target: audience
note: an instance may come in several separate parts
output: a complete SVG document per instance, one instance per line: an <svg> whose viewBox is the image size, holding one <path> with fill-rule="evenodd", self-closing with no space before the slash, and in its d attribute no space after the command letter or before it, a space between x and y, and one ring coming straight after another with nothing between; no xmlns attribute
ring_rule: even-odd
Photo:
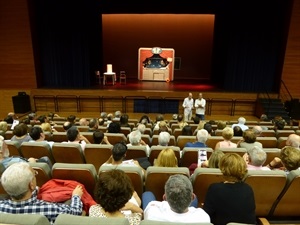
<svg viewBox="0 0 300 225"><path fill-rule="evenodd" d="M234 134L235 138L236 136L241 137L243 136L243 131L240 126L235 126L233 129Z"/></svg>
<svg viewBox="0 0 300 225"><path fill-rule="evenodd" d="M182 130L182 134L180 135L188 136L192 136L193 134L192 127L189 125L187 125L183 127Z"/></svg>
<svg viewBox="0 0 300 225"><path fill-rule="evenodd" d="M99 126L99 122L97 118L93 118L91 119L90 120L88 126L89 126L88 131L89 132L93 132L97 131Z"/></svg>
<svg viewBox="0 0 300 225"><path fill-rule="evenodd" d="M14 128L13 132L14 136L11 139L11 141L16 141L20 143L18 144L24 143L22 142L27 142L31 140L32 140L32 139L28 133L28 127L27 125L23 123L21 123L17 124Z"/></svg>
<svg viewBox="0 0 300 225"><path fill-rule="evenodd" d="M6 121L1 121L0 124L0 135L4 137L5 137L5 134L8 128L8 125Z"/></svg>
<svg viewBox="0 0 300 225"><path fill-rule="evenodd" d="M43 142L47 143L52 149L52 147L54 143L53 141L49 141L45 140L45 136L44 132L41 127L37 126L33 126L35 127L31 127L33 128L31 129L29 134L32 139L30 142L32 141L39 142Z"/></svg>
<svg viewBox="0 0 300 225"><path fill-rule="evenodd" d="M122 217L128 219L130 225L139 225L142 218L142 210L140 207L141 202L140 199L134 190L130 178L126 175L124 171L116 169L105 171L99 173L98 177L98 181L95 190L95 199L98 204L90 207L89 214L90 218L91 217L118 218Z"/></svg>
<svg viewBox="0 0 300 225"><path fill-rule="evenodd" d="M133 131L129 134L128 139L129 137L129 141L130 143L126 145L129 146L145 146L146 150L147 156L149 156L150 150L150 149L149 145L144 142L141 138L141 134L139 130L134 130L136 131Z"/></svg>
<svg viewBox="0 0 300 225"><path fill-rule="evenodd" d="M235 153L226 153L221 159L219 165L220 170L223 174L225 181L221 183L215 183L210 185L206 194L203 209L210 215L211 221L214 225L225 225L230 222L242 223L251 224L256 224L255 206L255 202L254 195L252 188L247 184L242 181L247 173L247 167L246 163L243 158L239 155Z"/></svg>
<svg viewBox="0 0 300 225"><path fill-rule="evenodd" d="M94 130L93 136L94 144L104 144L111 145L109 141L108 140L107 136L105 136L105 134L100 130L96 130L95 132Z"/></svg>
<svg viewBox="0 0 300 225"><path fill-rule="evenodd" d="M256 146L260 148L263 148L263 145L259 142L256 141L256 136L253 130L248 129L243 132L243 139L238 142L238 147L245 148L246 148L247 151L251 149L252 147Z"/></svg>
<svg viewBox="0 0 300 225"><path fill-rule="evenodd" d="M84 151L85 147L86 144L90 144L89 140L87 138L80 134L80 133L77 127L75 126L73 126L67 130L67 136L68 142L66 143L76 143L80 144L83 151Z"/></svg>
<svg viewBox="0 0 300 225"><path fill-rule="evenodd" d="M157 158L154 162L154 166L161 167L178 167L178 162L177 158L173 149L169 148L164 148L159 154Z"/></svg>
<svg viewBox="0 0 300 225"><path fill-rule="evenodd" d="M265 162L267 157L267 153L261 148L257 146L254 146L248 150L247 153L245 153L243 157L245 160L247 164L247 169L250 170L270 170L270 168L266 166L263 166Z"/></svg>
<svg viewBox="0 0 300 225"><path fill-rule="evenodd" d="M242 131L246 131L244 130L249 129L249 127L245 125L246 121L247 120L243 117L241 117L238 119L238 123L237 124L233 124L232 127L233 129L236 125L237 126L241 127Z"/></svg>
<svg viewBox="0 0 300 225"><path fill-rule="evenodd" d="M167 132L160 132L158 138L158 145L161 146L168 146L170 141L170 134Z"/></svg>
<svg viewBox="0 0 300 225"><path fill-rule="evenodd" d="M177 117L177 122L178 120L177 124L178 123L180 129L183 129L184 125L185 126L189 124L183 120L184 118L182 114L179 114Z"/></svg>
<svg viewBox="0 0 300 225"><path fill-rule="evenodd" d="M81 118L79 121L79 126L88 126L89 125L89 121L85 118Z"/></svg>
<svg viewBox="0 0 300 225"><path fill-rule="evenodd" d="M180 174L170 176L165 185L165 193L163 196L164 201L155 201L155 197L152 192L144 192L143 196L144 218L146 220L166 221L170 222L183 223L209 223L210 219L209 215L201 208L197 208L190 206L195 197L193 192L193 188L191 182L187 176ZM192 204L195 205L195 203Z"/></svg>
<svg viewBox="0 0 300 225"><path fill-rule="evenodd" d="M221 148L236 148L237 146L237 144L232 142L231 140L233 137L233 129L229 127L225 127L222 132L222 136L224 140L222 141L220 141L216 144L215 149L215 150Z"/></svg>
<svg viewBox="0 0 300 225"><path fill-rule="evenodd" d="M197 141L193 143L191 142L187 142L184 147L207 147L207 145L205 144L209 136L208 132L206 131L208 130L202 129L198 131L196 137Z"/></svg>
<svg viewBox="0 0 300 225"><path fill-rule="evenodd" d="M120 126L123 127L127 127L131 128L129 123L128 122L129 118L128 114L122 114L119 120L120 122Z"/></svg>
<svg viewBox="0 0 300 225"><path fill-rule="evenodd" d="M40 214L46 216L49 221L53 225L56 218L59 214L64 214L81 215L83 205L81 199L83 193L83 189L81 186L77 186L73 191L70 205L59 203L52 203L37 199L37 195L38 189L36 185L36 178L37 172L31 168L28 163L21 162L19 163L15 163L9 166L3 173L1 177L1 183L4 189L9 195L10 199L0 201L0 212L4 213L25 214Z"/></svg>
<svg viewBox="0 0 300 225"><path fill-rule="evenodd" d="M298 149L300 149L300 136L296 134L290 134L288 137L287 141L286 139L286 146L290 146L294 147Z"/></svg>

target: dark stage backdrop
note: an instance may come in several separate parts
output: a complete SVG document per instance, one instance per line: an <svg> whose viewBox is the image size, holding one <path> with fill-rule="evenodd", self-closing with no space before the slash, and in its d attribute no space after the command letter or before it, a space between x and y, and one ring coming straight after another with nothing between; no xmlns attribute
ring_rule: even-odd
<svg viewBox="0 0 300 225"><path fill-rule="evenodd" d="M33 42L39 87L72 88L88 88L97 83L93 71L97 69L104 70L106 63L103 59L103 45L102 20L102 14L137 14L141 13L176 14L211 14L215 15L212 51L211 62L211 69L210 80L226 91L237 91L258 92L262 91L277 92L279 88L288 29L292 0L255 0L201 1L197 2L189 1L183 3L174 1L159 8L146 7L142 4L126 2L126 4L111 0L68 1L48 0L38 1L31 0L31 11ZM190 76L194 79L201 79L201 74L191 72ZM193 64L188 71L198 71L197 64ZM159 37L167 34L159 34L153 33L159 43ZM116 36L114 41L123 41L121 36ZM192 60L198 56L194 53L189 55ZM189 58L182 62L181 69L188 60ZM122 49L115 50L116 56ZM136 62L133 63L128 66L135 67ZM176 27L176 25L170 22L170 26ZM192 27L196 32L199 27ZM126 31L134 34L135 31ZM186 43L180 43L182 47ZM198 48L196 52L202 50Z"/></svg>

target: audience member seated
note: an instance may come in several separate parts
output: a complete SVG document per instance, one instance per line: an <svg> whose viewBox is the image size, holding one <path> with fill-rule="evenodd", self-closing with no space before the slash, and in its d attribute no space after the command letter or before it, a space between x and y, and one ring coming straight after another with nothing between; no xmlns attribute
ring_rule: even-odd
<svg viewBox="0 0 300 225"><path fill-rule="evenodd" d="M280 120L275 120L274 124L274 128L275 132L278 130L284 130L285 124L286 126L286 121L283 119L278 119Z"/></svg>
<svg viewBox="0 0 300 225"><path fill-rule="evenodd" d="M41 127L37 126L33 126L35 127L31 127L33 128L31 129L29 134L32 139L30 142L32 141L39 142L44 142L48 144L52 149L52 145L55 143L53 141L49 141L45 140L45 135Z"/></svg>
<svg viewBox="0 0 300 225"><path fill-rule="evenodd" d="M94 144L104 144L111 145L109 141L108 140L107 136L105 136L103 132L100 130L96 130L95 132L94 130L93 136Z"/></svg>
<svg viewBox="0 0 300 225"><path fill-rule="evenodd" d="M263 137L262 132L263 130L261 126L254 126L252 129L254 133L256 136L257 137Z"/></svg>
<svg viewBox="0 0 300 225"><path fill-rule="evenodd" d="M247 169L250 170L270 170L270 168L262 165L265 163L267 157L267 153L261 148L257 146L255 146L251 148L244 154L243 158L247 164Z"/></svg>
<svg viewBox="0 0 300 225"><path fill-rule="evenodd" d="M129 146L145 146L146 148L147 157L149 157L150 149L150 148L141 138L141 134L139 130L135 130L130 133L128 139L129 137L129 141L130 143L126 145Z"/></svg>
<svg viewBox="0 0 300 225"><path fill-rule="evenodd" d="M188 136L192 136L193 134L192 127L189 125L187 125L183 127L182 130L182 134L180 135Z"/></svg>
<svg viewBox="0 0 300 225"><path fill-rule="evenodd" d="M139 124L138 123L137 130L140 131L141 134L144 134L146 129L146 128L145 124L141 124L143 123Z"/></svg>
<svg viewBox="0 0 300 225"><path fill-rule="evenodd" d="M238 123L237 124L233 124L232 127L233 128L236 126L240 126L243 131L246 131L244 130L249 129L249 127L245 125L246 121L247 120L243 117L241 117L238 119Z"/></svg>
<svg viewBox="0 0 300 225"><path fill-rule="evenodd" d="M93 118L91 119L90 120L88 126L89 126L88 131L89 132L93 132L97 131L99 126L99 122L97 118Z"/></svg>
<svg viewBox="0 0 300 225"><path fill-rule="evenodd" d="M300 165L300 153L299 149L296 148L291 146L287 146L283 148L282 149L279 157L275 157L268 165L269 168L272 169L279 169L283 170L288 174L290 171L299 169Z"/></svg>
<svg viewBox="0 0 300 225"><path fill-rule="evenodd" d="M222 136L224 140L222 141L220 141L216 144L215 149L224 148L236 148L237 146L237 144L232 142L231 140L233 137L233 129L229 127L225 127L222 132Z"/></svg>
<svg viewBox="0 0 300 225"><path fill-rule="evenodd" d="M71 123L73 125L75 125L76 116L74 115L70 115L67 117L67 121Z"/></svg>
<svg viewBox="0 0 300 225"><path fill-rule="evenodd" d="M243 138L242 140L238 142L238 147L245 148L246 148L247 151L251 149L252 147L256 146L260 148L264 148L263 147L261 143L256 141L256 136L253 130L248 129L243 132Z"/></svg>
<svg viewBox="0 0 300 225"><path fill-rule="evenodd" d="M23 123L19 123L19 124L15 126L13 132L14 136L11 139L11 141L16 141L20 143L21 144L23 142L27 142L31 140L32 140L32 139L28 133L28 127L27 125Z"/></svg>
<svg viewBox="0 0 300 225"><path fill-rule="evenodd" d="M116 143L113 147L112 151L112 155L110 157L103 165L114 165L116 166L122 164L122 165L140 167L142 170L144 175L145 173L145 169L142 167L140 165L138 161L133 159L125 160L126 158L127 146L123 143Z"/></svg>
<svg viewBox="0 0 300 225"><path fill-rule="evenodd" d="M166 121L160 121L158 127L158 134L161 132L169 132L171 135L171 130L170 130L168 125Z"/></svg>
<svg viewBox="0 0 300 225"><path fill-rule="evenodd" d="M40 125L41 129L45 132L53 133L54 132L58 132L53 128L52 128L51 124L47 122L48 123L43 123Z"/></svg>
<svg viewBox="0 0 300 225"><path fill-rule="evenodd" d="M115 117L111 120L116 121L120 121L121 115L122 115L121 111L117 110L119 111L115 111L114 116Z"/></svg>
<svg viewBox="0 0 300 225"><path fill-rule="evenodd" d="M201 120L197 123L194 124L198 124L198 125L193 134L196 135L198 131L199 130L204 129L204 124L205 126L206 122L202 120ZM196 116L194 120L197 118L199 121L199 118L197 117Z"/></svg>
<svg viewBox="0 0 300 225"><path fill-rule="evenodd" d="M208 130L202 129L200 131L199 129L196 136L197 140L197 141L193 143L191 142L187 142L185 145L185 147L196 147L194 148L201 147L207 147L207 145L205 144L209 136L208 132L206 131Z"/></svg>
<svg viewBox="0 0 300 225"><path fill-rule="evenodd" d="M79 125L82 126L88 126L89 125L89 121L85 118L81 118L79 121Z"/></svg>
<svg viewBox="0 0 300 225"><path fill-rule="evenodd" d="M8 125L6 121L1 121L0 124L0 135L4 137L5 137L5 134L8 128Z"/></svg>
<svg viewBox="0 0 300 225"><path fill-rule="evenodd" d="M254 195L252 188L247 184L243 182L243 179L247 173L247 167L246 163L243 158L239 155L235 153L227 153L220 159L219 167L223 174L225 181L221 183L215 183L210 185L207 191L204 203L203 209L209 214L211 219L211 223L218 225L225 225L228 223L233 221L237 223L256 224L255 206L255 202Z"/></svg>
<svg viewBox="0 0 300 225"><path fill-rule="evenodd" d="M147 115L143 115L140 119L138 123L139 124L145 124L143 125L147 126L147 124L151 124L152 126L152 123L150 119Z"/></svg>
<svg viewBox="0 0 300 225"><path fill-rule="evenodd" d="M202 163L201 166L201 167L212 168L219 168L219 164L220 160L224 155L224 154L221 150L217 149L213 151L208 160Z"/></svg>
<svg viewBox="0 0 300 225"><path fill-rule="evenodd" d="M224 121L218 121L217 124L217 128L218 130L222 130L226 127L227 123Z"/></svg>
<svg viewBox="0 0 300 225"><path fill-rule="evenodd" d="M209 136L213 136L214 135L214 131L212 127L212 124L208 123L205 123L203 129L207 130L209 135Z"/></svg>
<svg viewBox="0 0 300 225"><path fill-rule="evenodd" d="M165 193L163 196L164 201L155 201L155 197L152 192L144 192L143 195L144 219L149 220L164 221L180 223L209 223L210 219L209 215L201 208L195 208L194 206L190 206L195 197L193 192L193 188L191 182L187 176L180 174L170 176L165 185ZM196 205L194 201L192 205Z"/></svg>
<svg viewBox="0 0 300 225"><path fill-rule="evenodd" d="M178 123L180 129L183 129L184 125L185 126L189 124L183 120L184 118L185 117L181 114L180 113L177 117L177 122L178 120L177 124Z"/></svg>
<svg viewBox="0 0 300 225"><path fill-rule="evenodd" d="M121 133L120 123L118 122L112 122L110 123L109 123L107 131L109 133Z"/></svg>
<svg viewBox="0 0 300 225"><path fill-rule="evenodd" d="M122 114L119 120L120 122L120 126L123 127L127 127L131 128L128 122L129 121L129 117L128 114Z"/></svg>
<svg viewBox="0 0 300 225"><path fill-rule="evenodd" d="M233 129L234 134L235 138L236 136L241 137L243 136L243 131L240 126L235 126Z"/></svg>
<svg viewBox="0 0 300 225"><path fill-rule="evenodd" d="M170 141L170 134L167 132L160 132L158 138L158 145L161 146L168 146Z"/></svg>
<svg viewBox="0 0 300 225"><path fill-rule="evenodd" d="M262 114L260 118L260 122L269 122L268 116L266 114ZM261 126L262 130L268 130L268 127L266 126Z"/></svg>
<svg viewBox="0 0 300 225"><path fill-rule="evenodd" d="M169 148L164 148L159 154L157 158L154 162L154 166L161 167L178 167L178 163L177 158L175 154L173 149Z"/></svg>
<svg viewBox="0 0 300 225"><path fill-rule="evenodd" d="M80 134L80 133L77 127L75 126L73 126L67 130L67 136L68 142L66 143L78 143L80 144L83 151L84 151L85 147L86 144L90 144L89 140L87 138Z"/></svg>
<svg viewBox="0 0 300 225"><path fill-rule="evenodd" d="M287 141L286 139L286 146L290 146L294 147L298 149L300 149L300 136L296 134L290 134L288 137Z"/></svg>
<svg viewBox="0 0 300 225"><path fill-rule="evenodd" d="M164 116L162 114L158 114L156 117L156 120L154 124L153 129L158 129L159 127L159 123L162 121L164 121Z"/></svg>
<svg viewBox="0 0 300 225"><path fill-rule="evenodd" d="M90 217L94 217L115 218L124 217L128 219L130 225L139 225L142 218L142 210L140 207L141 201L137 194L134 190L130 178L123 171L115 169L111 170L105 171L99 173L98 180L95 190L95 199L98 204L90 207L89 214Z"/></svg>
<svg viewBox="0 0 300 225"><path fill-rule="evenodd" d="M65 213L63 214L81 215L83 205L81 201L81 197L83 193L82 187L78 186L74 189L72 193L72 197L70 205L63 204L59 203L52 203L37 199L37 195L38 189L36 185L36 171L32 169L28 163L20 162L22 163L15 163L8 167L4 172L1 177L1 183L4 189L9 195L10 199L0 201L0 212L4 213L25 214L41 214L47 217L51 224L54 224L56 217L60 214Z"/></svg>

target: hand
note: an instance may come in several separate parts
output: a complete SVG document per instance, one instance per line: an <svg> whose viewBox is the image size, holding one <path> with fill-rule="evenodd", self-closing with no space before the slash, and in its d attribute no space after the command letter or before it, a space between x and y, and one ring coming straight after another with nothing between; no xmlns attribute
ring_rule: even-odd
<svg viewBox="0 0 300 225"><path fill-rule="evenodd" d="M28 162L31 163L36 163L37 159L30 157L32 158L28 158Z"/></svg>
<svg viewBox="0 0 300 225"><path fill-rule="evenodd" d="M140 142L141 145L147 145L142 139Z"/></svg>
<svg viewBox="0 0 300 225"><path fill-rule="evenodd" d="M81 185L77 185L75 189L73 190L72 195L72 196L77 195L81 198L83 194L83 189Z"/></svg>
<svg viewBox="0 0 300 225"><path fill-rule="evenodd" d="M134 213L143 213L143 210L139 207L131 202L127 202L123 208L121 209L124 210L130 210Z"/></svg>
<svg viewBox="0 0 300 225"><path fill-rule="evenodd" d="M245 153L243 156L244 161L245 159L246 164L249 164L249 157L248 153Z"/></svg>

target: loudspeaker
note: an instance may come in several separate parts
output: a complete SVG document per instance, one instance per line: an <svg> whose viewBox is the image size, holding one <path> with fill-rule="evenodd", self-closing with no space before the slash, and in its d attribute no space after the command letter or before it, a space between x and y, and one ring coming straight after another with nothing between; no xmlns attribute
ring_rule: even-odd
<svg viewBox="0 0 300 225"><path fill-rule="evenodd" d="M13 96L12 98L14 110L15 113L26 113L32 110L31 109L30 99L29 95L19 95L17 96Z"/></svg>

